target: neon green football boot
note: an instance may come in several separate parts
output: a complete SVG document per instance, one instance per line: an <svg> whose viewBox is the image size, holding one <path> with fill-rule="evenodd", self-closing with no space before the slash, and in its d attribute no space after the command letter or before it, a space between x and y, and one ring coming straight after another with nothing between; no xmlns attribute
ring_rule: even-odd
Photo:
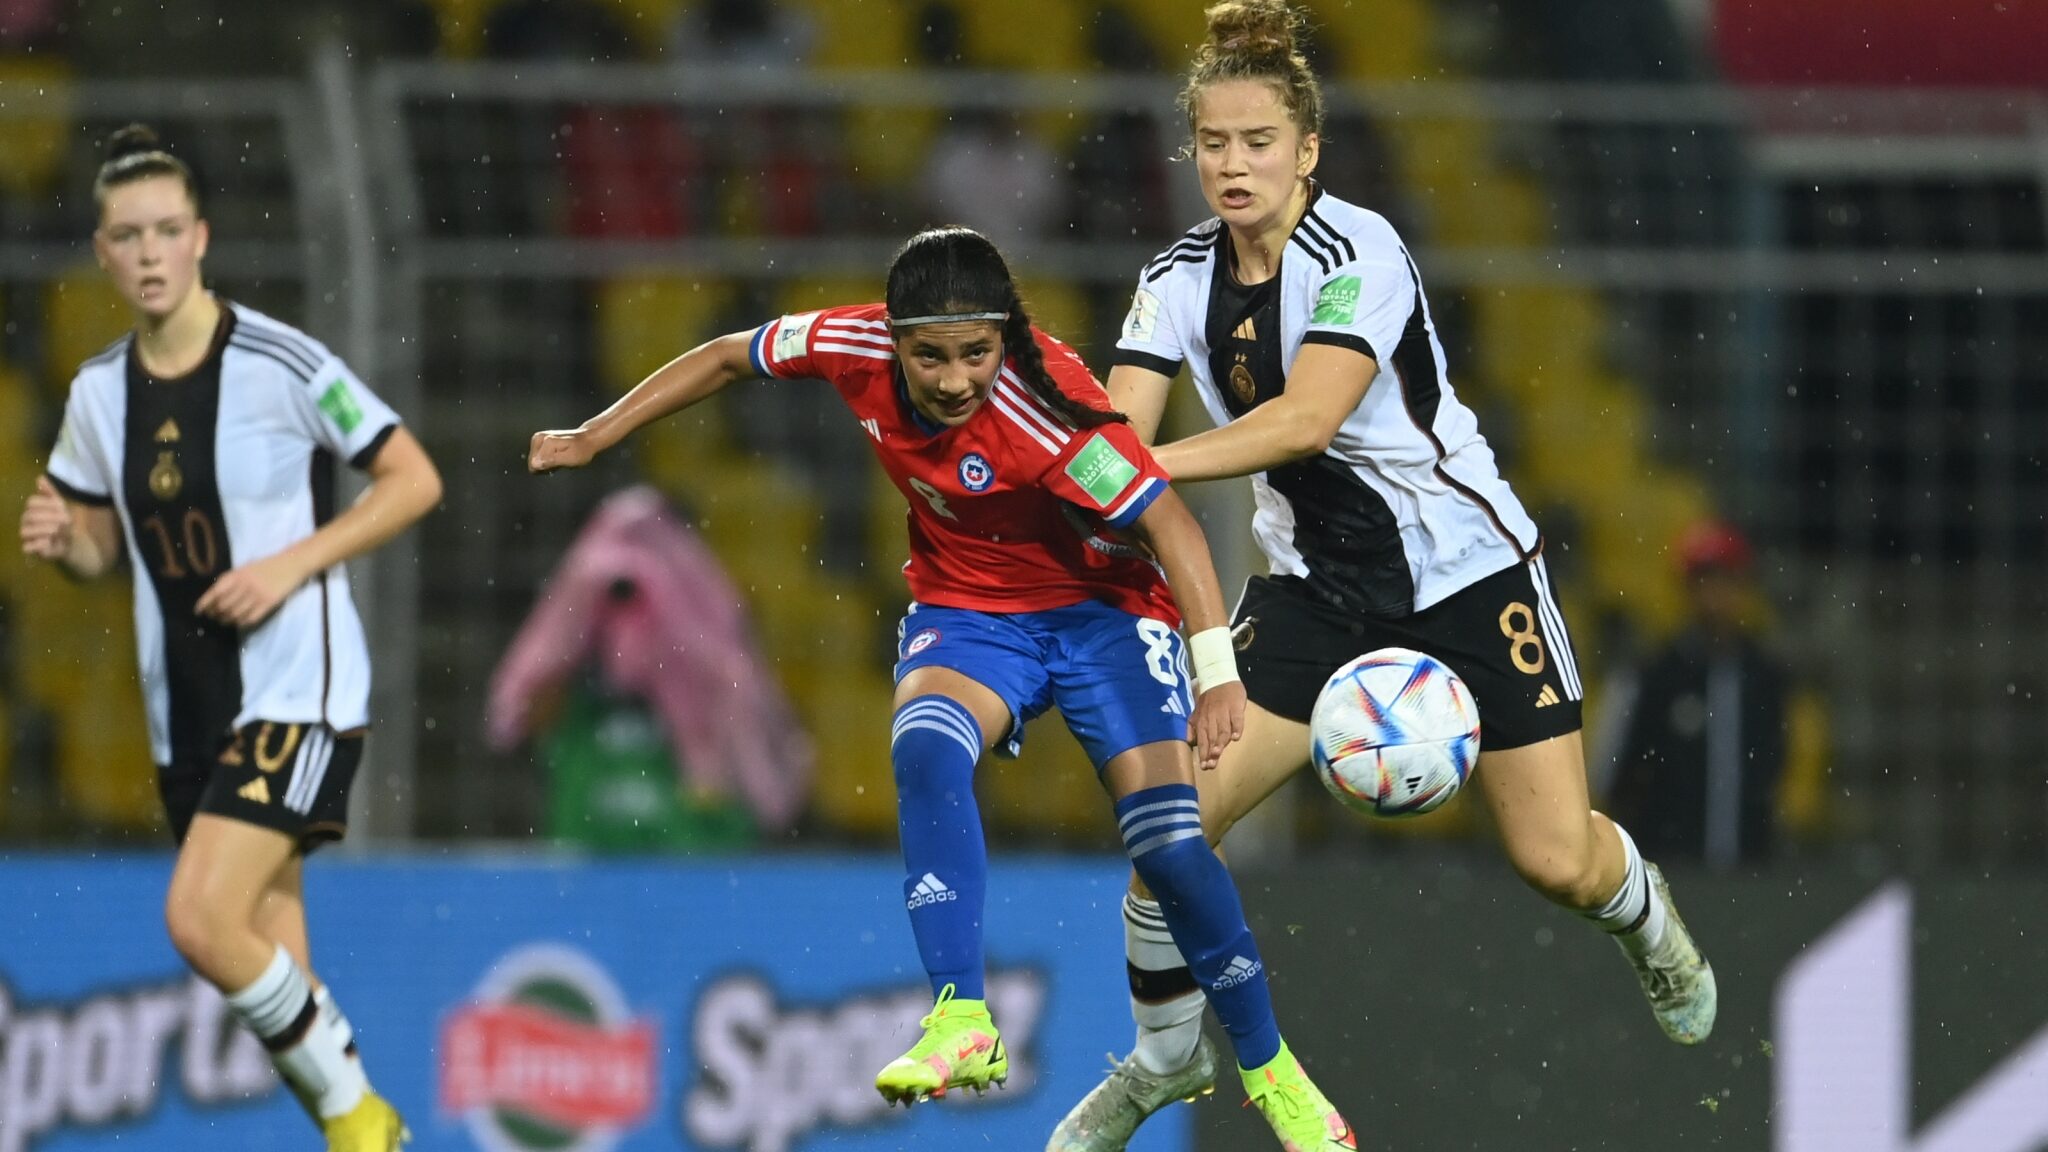
<svg viewBox="0 0 2048 1152"><path fill-rule="evenodd" d="M1239 1070L1249 1098L1247 1104L1257 1108L1278 1136L1285 1152L1355 1152L1357 1145L1354 1131L1308 1077L1284 1042L1275 1058L1259 1069Z"/></svg>
<svg viewBox="0 0 2048 1152"><path fill-rule="evenodd" d="M923 1100L943 1097L951 1088L970 1087L981 1093L990 1085L1001 1086L1007 1078L1008 1056L984 1000L956 1000L952 984L945 985L931 1013L922 1018L923 1037L905 1054L890 1063L876 1076L876 1087L891 1106L900 1102L906 1107Z"/></svg>

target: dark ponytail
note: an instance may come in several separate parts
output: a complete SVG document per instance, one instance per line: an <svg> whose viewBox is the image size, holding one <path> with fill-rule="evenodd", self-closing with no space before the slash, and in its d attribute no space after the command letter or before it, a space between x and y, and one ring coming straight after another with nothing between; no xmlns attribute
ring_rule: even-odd
<svg viewBox="0 0 2048 1152"><path fill-rule="evenodd" d="M1048 374L1042 353L1008 267L993 242L970 228L955 226L927 230L912 237L897 253L889 270L885 301L890 317L911 317L983 312L1007 313L1002 332L1005 355L1015 362L1018 378L1047 407L1080 429L1128 421L1112 408L1091 406L1062 392Z"/></svg>
<svg viewBox="0 0 2048 1152"><path fill-rule="evenodd" d="M132 123L111 133L104 146L105 158L94 179L93 192L96 202L104 207L106 194L115 187L157 176L172 176L182 183L197 213L200 209L201 199L197 182L190 167L166 148L155 131L144 124Z"/></svg>

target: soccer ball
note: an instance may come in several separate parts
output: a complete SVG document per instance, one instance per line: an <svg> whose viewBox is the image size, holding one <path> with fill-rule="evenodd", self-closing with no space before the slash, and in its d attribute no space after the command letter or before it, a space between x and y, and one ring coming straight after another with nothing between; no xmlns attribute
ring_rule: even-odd
<svg viewBox="0 0 2048 1152"><path fill-rule="evenodd" d="M1456 794L1476 762L1480 746L1479 714L1468 687L1444 663L1426 654L1392 646L1358 657L1338 669L1323 686L1311 715L1311 754L1318 777L1338 800L1354 810L1387 819L1428 813Z"/></svg>

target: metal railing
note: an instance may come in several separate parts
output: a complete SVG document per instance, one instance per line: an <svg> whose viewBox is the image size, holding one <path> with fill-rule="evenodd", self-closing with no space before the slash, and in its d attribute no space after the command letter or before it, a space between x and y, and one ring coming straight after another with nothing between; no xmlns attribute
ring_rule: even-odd
<svg viewBox="0 0 2048 1152"><path fill-rule="evenodd" d="M1826 693L1835 732L1831 796L1855 840L1910 859L2044 858L2048 685L2026 656L2048 636L2047 478L2048 108L2037 95L1861 92L1762 94L1700 88L1488 85L1332 86L1324 178L1345 198L1385 208L1414 246L1462 389L1470 392L1514 477L1523 413L1483 319L1499 302L1565 289L1595 300L1601 370L1633 384L1654 461L1699 477L1762 546L1783 649ZM1183 133L1168 82L1085 77L830 75L542 65L406 64L359 72L329 60L304 84L263 90L181 84L175 94L83 85L73 96L82 117L236 108L283 122L298 205L288 232L239 249L225 226L211 266L219 276L308 285L296 316L349 356L417 424L450 478L449 506L415 547L371 566L379 672L381 811L393 833L521 835L535 822L539 782L481 746L478 715L489 670L543 575L597 495L633 474L633 464L541 485L522 476L524 434L586 412L614 391L598 299L628 277L668 278L720 301L679 317L666 351L777 312L806 284L873 284L901 236L928 220L918 167L923 149L973 115L992 113L1087 184L1090 134L1131 142L1120 159L1151 184L1101 213L1072 208L1044 233L998 239L1091 357L1111 341L1136 268L1203 212L1189 174L1168 161ZM620 174L674 197L629 227L590 207L591 184ZM762 442L824 488L815 462L842 449L829 419ZM1492 229L1459 198L1533 189L1539 222L1520 236ZM0 279L38 283L75 247L0 243ZM796 170L818 185L795 210L760 203ZM722 419L744 440L771 417L735 396ZM576 131L625 132L624 152L579 154ZM1228 514L1210 522L1232 567L1250 564ZM1455 181L1457 157L1483 157L1495 184ZM1577 605L1624 608L1582 582ZM1652 539L1640 563L1668 563Z"/></svg>

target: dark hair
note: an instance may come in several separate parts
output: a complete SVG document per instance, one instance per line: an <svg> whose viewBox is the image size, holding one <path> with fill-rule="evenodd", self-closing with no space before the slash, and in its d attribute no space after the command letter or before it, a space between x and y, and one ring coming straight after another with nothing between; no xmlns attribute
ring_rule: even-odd
<svg viewBox="0 0 2048 1152"><path fill-rule="evenodd" d="M105 158L92 184L95 200L103 209L107 192L116 187L156 176L171 176L180 179L197 212L201 203L198 185L191 169L184 161L166 149L154 129L139 123L133 123L117 130L109 136L104 146Z"/></svg>
<svg viewBox="0 0 2048 1152"><path fill-rule="evenodd" d="M979 312L1000 312L1008 314L1001 331L1005 354L1015 362L1018 377L1041 402L1079 428L1126 422L1126 418L1109 407L1095 407L1064 394L1049 376L1029 319L1004 259L991 241L971 228L956 226L925 230L910 238L891 261L885 299L890 317L911 317Z"/></svg>
<svg viewBox="0 0 2048 1152"><path fill-rule="evenodd" d="M1255 80L1273 84L1302 136L1322 133L1323 105L1319 82L1297 43L1306 26L1305 18L1283 0L1229 0L1206 8L1207 36L1191 64L1177 102L1187 117L1192 134L1200 91L1211 84L1237 80Z"/></svg>

